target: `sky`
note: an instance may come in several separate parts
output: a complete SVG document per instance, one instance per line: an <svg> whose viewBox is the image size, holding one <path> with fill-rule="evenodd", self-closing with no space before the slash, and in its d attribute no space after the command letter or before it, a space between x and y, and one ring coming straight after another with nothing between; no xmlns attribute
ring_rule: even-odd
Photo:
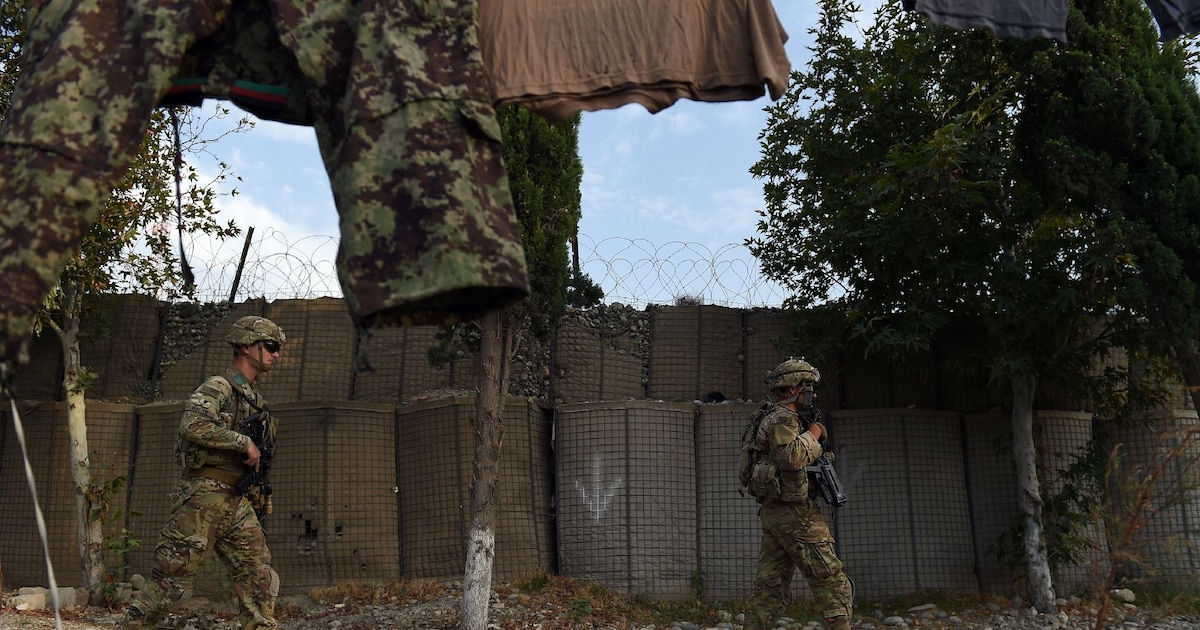
<svg viewBox="0 0 1200 630"><path fill-rule="evenodd" d="M581 253L585 271L606 290L606 302L621 301L635 305L670 302L677 296L697 297L707 303L741 306L779 305L783 291L761 278L758 267L742 243L754 234L762 202L762 184L748 173L759 156L758 136L766 125L768 96L750 102L702 103L682 100L653 116L639 105L582 114L580 152L584 168L582 187ZM238 178L235 195L226 195L217 200L223 219L233 219L240 227L255 226L255 247L249 261L261 263L244 281L238 297L307 297L339 294L332 272L336 249L337 217L312 129L259 120L251 131L224 137L211 148L214 157L191 159L205 178L215 174L215 157L227 163ZM774 7L790 37L786 47L793 69L803 64L817 17L816 3L808 0L777 0ZM227 293L242 242L193 243L189 255L196 261L215 260L218 269L199 285L216 299ZM226 102L221 105L234 109L231 118L244 114ZM204 106L205 115L215 110L212 102Z"/></svg>

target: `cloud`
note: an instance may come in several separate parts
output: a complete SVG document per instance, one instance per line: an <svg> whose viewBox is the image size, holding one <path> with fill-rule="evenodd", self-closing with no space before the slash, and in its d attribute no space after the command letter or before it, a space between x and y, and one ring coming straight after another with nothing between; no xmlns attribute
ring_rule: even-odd
<svg viewBox="0 0 1200 630"><path fill-rule="evenodd" d="M227 297L241 259L244 242L251 226L255 229L241 276L238 295L243 299L249 297L292 298L340 295L335 263L337 236L312 234L263 202L244 195L220 197L217 202L222 223L231 219L243 230L241 237L222 241L208 236L193 237L188 249L196 270L199 298L222 299Z"/></svg>
<svg viewBox="0 0 1200 630"><path fill-rule="evenodd" d="M318 147L314 130L310 126L298 125L293 125L270 121L264 121L257 118L256 127L249 133L259 135L270 141L309 146L314 153L318 152Z"/></svg>

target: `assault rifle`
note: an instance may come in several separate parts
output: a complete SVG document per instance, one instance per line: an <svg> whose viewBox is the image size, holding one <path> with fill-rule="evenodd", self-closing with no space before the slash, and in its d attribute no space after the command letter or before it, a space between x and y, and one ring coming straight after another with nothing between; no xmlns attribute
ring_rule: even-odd
<svg viewBox="0 0 1200 630"><path fill-rule="evenodd" d="M840 508L848 502L848 497L845 492L834 468L832 454L827 450L810 465L805 468L806 472L810 473L810 478L815 484L825 502L835 508ZM813 422L821 422L822 418L820 410L814 407L810 407L810 412L801 415L806 427ZM822 446L827 449L827 440L823 434L820 441Z"/></svg>
<svg viewBox="0 0 1200 630"><path fill-rule="evenodd" d="M244 495L250 492L252 487L259 486L262 496L270 496L273 490L268 480L268 476L274 452L274 443L267 440L268 409L255 409L246 422L248 435L260 452L260 456L258 470L249 469L236 484L236 491L238 495Z"/></svg>
<svg viewBox="0 0 1200 630"><path fill-rule="evenodd" d="M810 473L822 497L826 503L835 508L841 507L847 503L848 498L843 489L832 463L829 453L823 453L813 464L805 468L806 472Z"/></svg>

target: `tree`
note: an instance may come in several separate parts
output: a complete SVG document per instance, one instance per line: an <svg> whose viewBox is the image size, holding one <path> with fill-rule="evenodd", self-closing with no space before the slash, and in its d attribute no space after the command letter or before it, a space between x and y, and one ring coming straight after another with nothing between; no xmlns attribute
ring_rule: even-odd
<svg viewBox="0 0 1200 630"><path fill-rule="evenodd" d="M505 162L523 239L530 276L531 294L528 300L501 313L491 313L479 322L479 363L471 505L472 518L466 557L461 617L464 630L486 629L495 541L495 524L498 514L499 454L503 436L503 407L512 352L526 332L540 338L549 335L565 311L569 292L577 299L599 300L599 289L568 262L567 243L575 237L580 219L582 164L578 154L578 115L563 123L550 123L517 106L508 106L497 112L503 133Z"/></svg>
<svg viewBox="0 0 1200 630"><path fill-rule="evenodd" d="M935 27L891 3L881 7L860 42L846 34L856 9L845 0L823 0L811 63L793 74L792 89L770 112L761 158L751 171L765 181L766 206L757 236L748 243L768 276L790 287L802 346L826 353L857 343L866 353L923 351L948 329L968 330L972 346L965 362L985 367L992 382L1009 384L1020 512L1025 520L1024 555L1031 600L1040 611L1054 610L1054 594L1041 523L1042 502L1033 435L1033 401L1039 383L1054 383L1083 395L1116 388L1126 375L1117 370L1095 371L1092 366L1111 352L1118 340L1136 339L1146 292L1128 242L1131 226L1114 211L1122 200L1098 193L1085 204L1078 186L1065 193L1033 175L1032 155L1043 155L1042 169L1056 162L1049 152L1061 141L1048 132L1067 121L1032 97L1054 82L1045 74L1061 53L1087 45L1087 41L1062 46L1047 40L999 41L988 31L956 31ZM1104 129L1118 121L1093 117L1090 123ZM1071 23L1078 28L1081 16L1074 11Z"/></svg>
<svg viewBox="0 0 1200 630"><path fill-rule="evenodd" d="M85 391L96 375L80 362L80 327L86 305L114 292L129 291L154 294L169 301L191 295L192 287L184 278L184 268L174 248L172 222L180 233L202 233L222 238L235 236L239 230L231 221L223 226L216 221L215 185L227 177L225 165L214 181L200 184L193 166L180 164L180 177L189 181L177 205L174 190L175 154L205 143L192 134L192 124L178 133L189 133L187 143L174 144L175 129L165 112L156 110L139 152L104 206L100 219L88 232L77 255L69 261L58 284L39 311L39 323L52 329L60 340L64 359L63 390L66 398L71 450L71 469L76 498L79 533L78 541L84 581L97 599L102 595L106 572L103 556L104 544L98 500L103 484L93 483L87 438ZM196 122L190 114L184 114L190 123Z"/></svg>
<svg viewBox="0 0 1200 630"><path fill-rule="evenodd" d="M173 231L207 234L222 238L237 235L238 229L232 222L222 225L216 221L215 185L228 177L228 168L222 163L215 180L201 183L195 168L181 160L184 153L206 151L207 145L218 138L202 138L203 123L192 114L177 112L184 122L172 125L172 116L161 110L154 112L137 155L104 204L99 217L64 270L58 284L44 302L38 316L38 326L52 328L61 343L64 360L63 389L67 405L71 471L76 501L78 542L82 581L99 600L106 577L103 536L98 501L104 486L92 478L87 437L85 390L95 376L80 360L80 326L86 306L105 295L121 291L149 293L168 300L190 295L191 289L173 245ZM6 2L0 10L0 115L2 119L19 72L19 58L24 26L25 2ZM231 133L245 130L248 124L244 119ZM219 110L218 116L228 115L228 110Z"/></svg>
<svg viewBox="0 0 1200 630"><path fill-rule="evenodd" d="M1141 284L1135 295L1140 304L1125 303L1143 323L1126 345L1147 347L1158 355L1173 355L1194 402L1200 402L1200 296L1196 290L1200 285L1200 95L1196 92L1193 42L1177 40L1160 43L1143 3L1136 1L1080 0L1074 3L1069 26L1073 46L1052 49L1030 61L1035 72L1025 96L1027 110L1040 114L1022 120L1022 135L1031 140L1022 147L1023 172L1055 203L1076 203L1106 223L1122 225Z"/></svg>

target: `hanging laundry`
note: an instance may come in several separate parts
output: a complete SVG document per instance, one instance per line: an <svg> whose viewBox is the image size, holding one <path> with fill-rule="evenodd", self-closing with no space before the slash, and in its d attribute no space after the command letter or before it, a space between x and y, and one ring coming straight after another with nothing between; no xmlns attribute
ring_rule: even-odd
<svg viewBox="0 0 1200 630"><path fill-rule="evenodd" d="M19 79L0 133L0 282L6 298L0 303L0 364L26 361L34 315L136 152L157 102L197 102L207 94L231 98L266 118L313 124L332 187L342 232L336 265L349 309L357 325L435 323L471 318L524 297L529 292L524 254L503 161L500 130L493 113L493 92L477 46L475 0L441 0L421 3L372 0L65 0L31 5Z"/></svg>
<svg viewBox="0 0 1200 630"><path fill-rule="evenodd" d="M989 28L999 37L1028 39L1039 37L1051 38L1063 42L1067 41L1066 27L1068 7L1068 0L902 0L902 6L907 10L919 12L937 24L957 29L963 29L980 26ZM1200 0L1145 0L1160 29L1160 40L1167 41L1188 34L1200 33Z"/></svg>
<svg viewBox="0 0 1200 630"><path fill-rule="evenodd" d="M769 0L723 0L709 3L690 0L480 0L480 43L485 62L497 86L497 104L519 103L552 120L561 120L578 112L614 108L638 102L653 114L684 98L701 101L753 100L768 92L776 100L785 92L791 67L783 46L788 37Z"/></svg>
<svg viewBox="0 0 1200 630"><path fill-rule="evenodd" d="M964 29L981 26L991 29L998 37L1027 39L1034 38L1050 38L1065 42L1068 0L902 0L902 6L907 10L919 12L937 24L957 29Z"/></svg>
<svg viewBox="0 0 1200 630"><path fill-rule="evenodd" d="M1165 42L1183 35L1200 33L1200 0L1145 0L1160 28L1160 39Z"/></svg>

